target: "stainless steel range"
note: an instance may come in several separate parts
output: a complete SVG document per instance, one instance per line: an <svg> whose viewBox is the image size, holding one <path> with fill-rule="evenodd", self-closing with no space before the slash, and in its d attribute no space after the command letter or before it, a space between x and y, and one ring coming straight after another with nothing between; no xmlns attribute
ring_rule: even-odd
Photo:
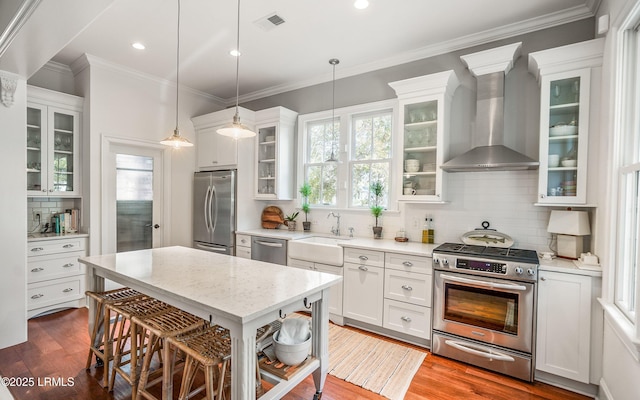
<svg viewBox="0 0 640 400"><path fill-rule="evenodd" d="M451 243L444 243L433 250L434 287L433 294L432 353L451 358L528 381L533 381L535 345L535 319L537 271L539 261L536 251L509 248L489 247Z"/></svg>

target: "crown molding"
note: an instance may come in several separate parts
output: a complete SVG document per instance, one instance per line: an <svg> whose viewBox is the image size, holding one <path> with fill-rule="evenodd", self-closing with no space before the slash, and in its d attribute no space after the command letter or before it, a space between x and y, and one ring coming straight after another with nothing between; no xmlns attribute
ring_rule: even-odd
<svg viewBox="0 0 640 400"><path fill-rule="evenodd" d="M601 0L588 0L585 5L577 6L557 12L472 34L436 44L427 46L384 59L357 66L340 68L336 73L336 79L346 78L423 59L501 40L573 22L592 17L599 6ZM239 97L239 102L246 102L331 81L333 76L330 72L310 79L274 86L266 89L244 94ZM226 106L235 102L235 97L224 101Z"/></svg>
<svg viewBox="0 0 640 400"><path fill-rule="evenodd" d="M57 62L53 61L49 61L41 68L47 70L61 74L73 74L73 73L72 69L68 66L64 64Z"/></svg>
<svg viewBox="0 0 640 400"><path fill-rule="evenodd" d="M84 70L89 67L95 67L126 75L142 80L149 81L165 86L176 87L176 83L173 81L157 77L153 75L144 73L137 70L114 63L108 61L90 54L85 53L69 65L75 77ZM200 91L184 85L180 85L180 90L206 99L214 102L222 106L226 106L228 100Z"/></svg>
<svg viewBox="0 0 640 400"><path fill-rule="evenodd" d="M0 58L4 54L22 27L27 21L38 6L41 0L24 0L20 6L15 15L11 18L3 32L0 32Z"/></svg>

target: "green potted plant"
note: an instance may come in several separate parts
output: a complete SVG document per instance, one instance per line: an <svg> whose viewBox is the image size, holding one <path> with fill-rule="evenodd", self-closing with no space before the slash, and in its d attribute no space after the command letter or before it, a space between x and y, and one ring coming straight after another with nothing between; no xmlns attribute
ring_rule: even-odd
<svg viewBox="0 0 640 400"><path fill-rule="evenodd" d="M296 222L295 220L299 214L299 212L295 212L293 213L285 216L285 225L287 225L289 231L295 231L296 229Z"/></svg>
<svg viewBox="0 0 640 400"><path fill-rule="evenodd" d="M380 239L382 236L382 227L378 225L379 219L384 209L379 203L384 190L383 184L379 181L376 181L371 184L371 192L374 197L373 205L370 206L371 212L375 219L375 226L373 227L374 239Z"/></svg>
<svg viewBox="0 0 640 400"><path fill-rule="evenodd" d="M306 182L300 187L299 192L302 196L303 200L302 205L302 210L305 214L305 221L303 221L303 231L310 231L311 222L308 219L308 214L310 210L309 201L309 197L311 194L311 186Z"/></svg>

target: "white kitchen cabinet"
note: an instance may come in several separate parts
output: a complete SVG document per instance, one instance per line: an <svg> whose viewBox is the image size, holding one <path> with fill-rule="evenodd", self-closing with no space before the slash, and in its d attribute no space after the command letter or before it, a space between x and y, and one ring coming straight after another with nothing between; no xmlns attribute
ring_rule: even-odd
<svg viewBox="0 0 640 400"><path fill-rule="evenodd" d="M25 144L26 144L27 160L26 170L27 176L27 195L33 197L51 196L62 197L72 197L79 196L81 192L79 187L80 179L80 132L83 103L82 98L31 86L28 86L27 121Z"/></svg>
<svg viewBox="0 0 640 400"><path fill-rule="evenodd" d="M259 200L290 200L294 198L294 153L293 149L294 139L294 130L297 113L283 107L276 107L258 111L255 114L257 137L255 160L255 182L254 197Z"/></svg>
<svg viewBox="0 0 640 400"><path fill-rule="evenodd" d="M540 137L539 156L540 160L537 203L544 205L584 205L589 201L588 182L589 168L597 168L597 164L589 161L590 131L598 128L599 123L598 110L599 110L601 70L604 45L604 39L597 39L529 54L529 69L538 79L540 86Z"/></svg>
<svg viewBox="0 0 640 400"><path fill-rule="evenodd" d="M593 288L601 282L599 278L575 274L549 271L540 271L538 289L537 332L536 357L536 370L547 372L552 374L584 383L589 383L590 379L591 353L592 305L595 301Z"/></svg>
<svg viewBox="0 0 640 400"><path fill-rule="evenodd" d="M192 118L192 122L196 132L196 166L199 171L203 171L221 169L232 169L237 168L238 162L238 148L236 139L218 134L217 129L231 123L235 114L235 107ZM254 129L254 112L250 110L240 107L239 112L240 118L242 123L252 129Z"/></svg>
<svg viewBox="0 0 640 400"><path fill-rule="evenodd" d="M441 202L445 200L446 174L440 167L448 157L450 108L453 93L460 83L453 69L444 72L388 83L396 91L399 101L399 116L395 131L399 138L395 154L396 163L392 168L394 175L398 177L394 189L397 193L399 200L427 202Z"/></svg>
<svg viewBox="0 0 640 400"><path fill-rule="evenodd" d="M78 258L86 255L86 237L70 236L57 236L52 238L36 240L29 240L27 248L27 317L31 318L41 314L65 308L73 307L77 308L85 305L85 292L86 280L85 265L78 263Z"/></svg>
<svg viewBox="0 0 640 400"><path fill-rule="evenodd" d="M350 249L345 249L345 261L343 268L344 278L343 316L373 325L382 326L383 322L384 265L379 265L378 259L384 261L384 253L373 251L348 248ZM360 260L356 263L346 261L355 259Z"/></svg>
<svg viewBox="0 0 640 400"><path fill-rule="evenodd" d="M421 338L430 338L431 334L431 309L427 307L418 306L408 303L393 300L384 298L384 318L383 327L389 329L409 335Z"/></svg>
<svg viewBox="0 0 640 400"><path fill-rule="evenodd" d="M236 242L235 255L242 258L251 259L251 236L243 234L236 234Z"/></svg>
<svg viewBox="0 0 640 400"><path fill-rule="evenodd" d="M343 282L340 283L335 285L330 288L330 294L329 307L330 319L335 323L342 325L343 305ZM341 276L343 275L343 267L323 264L302 260L288 258L287 266L311 270L328 273Z"/></svg>

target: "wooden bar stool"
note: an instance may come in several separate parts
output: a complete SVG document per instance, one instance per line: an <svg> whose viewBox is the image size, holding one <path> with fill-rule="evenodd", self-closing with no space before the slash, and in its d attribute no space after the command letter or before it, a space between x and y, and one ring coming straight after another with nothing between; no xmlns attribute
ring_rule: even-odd
<svg viewBox="0 0 640 400"><path fill-rule="evenodd" d="M113 304L105 306L118 317L129 321L128 325L124 323L120 324L114 351L114 357L108 390L113 391L116 375L120 374L123 379L128 382L132 389L132 399L135 400L137 394L138 372L138 366L139 360L144 355L141 351L145 340L144 332L141 332L133 320L133 317L150 317L166 313L171 311L175 308L155 298L144 298L142 299L122 304ZM126 344L128 340L130 344L130 360L122 359L126 354ZM124 369L127 365L130 367L128 372Z"/></svg>
<svg viewBox="0 0 640 400"><path fill-rule="evenodd" d="M99 292L85 291L86 296L95 301L95 314L93 327L90 340L90 346L85 369L90 369L93 355L95 355L97 367L106 365L103 372L103 386L107 388L109 380L109 363L113 358L113 352L110 350L117 339L115 335L118 323L118 318L111 323L110 313L105 307L105 305L114 304L121 304L142 299L145 295L132 289L127 287L103 292ZM105 347L105 339L108 344Z"/></svg>
<svg viewBox="0 0 640 400"><path fill-rule="evenodd" d="M173 389L173 375L175 363L175 356L171 357L170 345L165 341L169 338L195 331L202 332L209 323L203 319L173 307L170 311L159 315L132 317L132 322L141 329L144 335L148 335L147 341L143 348L144 358L138 384L138 396L149 399L158 400L155 396L148 392L147 388L152 386L161 380L164 398L171 397ZM162 351L161 355L162 367L151 372L151 363L154 353Z"/></svg>

